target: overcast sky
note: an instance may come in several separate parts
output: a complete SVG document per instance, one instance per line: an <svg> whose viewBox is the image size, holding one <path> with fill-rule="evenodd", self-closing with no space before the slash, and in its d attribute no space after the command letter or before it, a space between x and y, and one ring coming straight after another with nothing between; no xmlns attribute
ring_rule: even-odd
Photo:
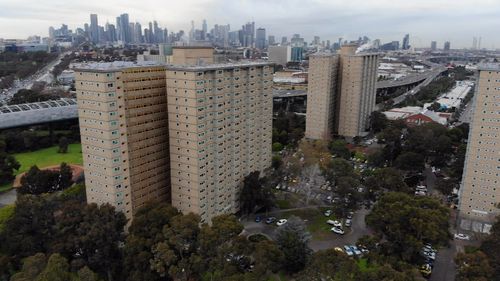
<svg viewBox="0 0 500 281"><path fill-rule="evenodd" d="M482 48L500 47L500 0L77 0L0 0L0 38L24 38L33 34L48 36L48 26L60 27L61 23L68 24L71 30L89 21L89 13L99 14L99 24L103 25L108 21L115 24L115 17L121 13L128 13L131 21L137 21L144 25L149 21L156 20L170 31L189 30L191 20L195 21L196 27L201 29L201 20L206 18L210 29L215 24L231 24L231 30L237 30L247 21L255 21L256 27L266 27L268 35L275 35L277 39L299 33L309 41L317 34L323 40L336 40L341 37L351 40L365 34L372 39L379 38L383 41L401 40L405 33L410 33L412 45L419 47L429 46L431 40L436 40L441 48L444 41L450 40L453 47L471 47L473 36L482 36Z"/></svg>

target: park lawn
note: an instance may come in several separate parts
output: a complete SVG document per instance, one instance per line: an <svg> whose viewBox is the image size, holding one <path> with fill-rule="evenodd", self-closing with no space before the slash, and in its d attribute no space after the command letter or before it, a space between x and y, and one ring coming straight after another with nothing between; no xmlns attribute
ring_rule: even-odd
<svg viewBox="0 0 500 281"><path fill-rule="evenodd" d="M325 223L328 220L333 220L337 219L332 214L329 218L324 216L324 211L328 208L313 208L309 209L305 209L286 211L281 214L280 218L288 218L293 215L302 218L306 223L307 229L311 234L313 240L324 240L331 239L333 234L330 230L331 226Z"/></svg>
<svg viewBox="0 0 500 281"><path fill-rule="evenodd" d="M357 263L358 267L359 268L361 272L365 272L368 271L368 262L366 258L363 258L359 259Z"/></svg>
<svg viewBox="0 0 500 281"><path fill-rule="evenodd" d="M2 193L10 190L11 188L12 190L12 183L6 183L8 184L0 185L0 193Z"/></svg>
<svg viewBox="0 0 500 281"><path fill-rule="evenodd" d="M8 206L1 207L0 210L0 231L4 230L3 229L4 223L14 214L15 206L16 205L6 205Z"/></svg>
<svg viewBox="0 0 500 281"><path fill-rule="evenodd" d="M81 146L80 142L75 144L70 144L68 147L68 152L63 154L64 153L58 153L58 146L55 146L31 152L29 152L14 154L14 156L21 165L20 169L15 173L17 175L24 172L28 171L33 165L37 165L40 168L62 164L60 163L64 162L72 164L82 165L83 161L82 159Z"/></svg>

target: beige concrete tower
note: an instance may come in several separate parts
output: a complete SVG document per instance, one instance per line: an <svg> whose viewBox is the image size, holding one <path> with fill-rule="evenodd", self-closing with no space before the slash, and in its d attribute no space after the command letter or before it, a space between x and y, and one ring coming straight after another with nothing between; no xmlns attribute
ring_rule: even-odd
<svg viewBox="0 0 500 281"><path fill-rule="evenodd" d="M500 215L500 210L496 206L500 201L500 64L484 64L479 66L478 82L473 103L473 115L470 130L463 176L460 191L459 209L461 220L460 227L478 232L488 232L496 216Z"/></svg>
<svg viewBox="0 0 500 281"><path fill-rule="evenodd" d="M222 214L235 212L239 209L238 196L244 177L254 171L264 171L271 163L272 117L272 65L266 63L251 62L245 63L198 66L167 66L167 83L170 147L172 190L172 205L185 213L192 212L200 215L204 221L209 222L212 217Z"/></svg>
<svg viewBox="0 0 500 281"><path fill-rule="evenodd" d="M351 44L342 46L340 53L340 64L339 73L340 89L336 105L337 111L336 113L338 125L337 126L339 135L348 137L363 136L369 128L369 116L374 111L376 103L376 87L378 63L379 54L356 53L357 45Z"/></svg>
<svg viewBox="0 0 500 281"><path fill-rule="evenodd" d="M317 53L309 57L309 78L307 98L307 113L305 138L312 139L327 140L331 139L334 131L334 117L336 96L338 85L337 86L338 74L339 56L331 53Z"/></svg>
<svg viewBox="0 0 500 281"><path fill-rule="evenodd" d="M152 62L136 64L129 62L115 62L111 63L92 63L79 65L75 72L80 127L87 197L87 201L102 204L108 203L116 207L118 211L124 212L127 218L131 219L135 211L146 202L151 200L162 201L169 201L169 169L167 103L165 81L165 67Z"/></svg>

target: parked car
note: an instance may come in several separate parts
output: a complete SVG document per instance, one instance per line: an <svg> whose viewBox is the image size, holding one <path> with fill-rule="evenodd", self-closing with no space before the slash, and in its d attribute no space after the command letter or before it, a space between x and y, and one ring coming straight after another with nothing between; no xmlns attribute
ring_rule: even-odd
<svg viewBox="0 0 500 281"><path fill-rule="evenodd" d="M262 220L261 216L256 216L255 218L255 222L260 223Z"/></svg>
<svg viewBox="0 0 500 281"><path fill-rule="evenodd" d="M266 222L267 224L271 224L275 222L276 220L276 218L274 217L268 217L266 220Z"/></svg>
<svg viewBox="0 0 500 281"><path fill-rule="evenodd" d="M354 214L353 212L348 212L347 215L347 219L352 219L352 218Z"/></svg>
<svg viewBox="0 0 500 281"><path fill-rule="evenodd" d="M454 238L456 239L463 240L470 240L470 236L467 235L462 233L457 233L459 234L454 234Z"/></svg>
<svg viewBox="0 0 500 281"><path fill-rule="evenodd" d="M431 275L432 271L432 269L430 265L429 264L425 264L421 266L420 269L421 274L425 277L429 277Z"/></svg>
<svg viewBox="0 0 500 281"><path fill-rule="evenodd" d="M328 217L332 214L332 210L326 210L324 213L325 216Z"/></svg>
<svg viewBox="0 0 500 281"><path fill-rule="evenodd" d="M362 253L356 246L352 245L350 247L354 253L354 254L358 256L362 255Z"/></svg>
<svg viewBox="0 0 500 281"><path fill-rule="evenodd" d="M344 249L345 253L349 256L353 256L354 254L354 253L350 247L346 245L344 245Z"/></svg>
<svg viewBox="0 0 500 281"><path fill-rule="evenodd" d="M343 248L337 247L335 247L334 250L338 252L344 253L345 252L341 249Z"/></svg>
<svg viewBox="0 0 500 281"><path fill-rule="evenodd" d="M344 224L346 227L350 227L352 224L352 220L351 219L347 219L344 223Z"/></svg>
<svg viewBox="0 0 500 281"><path fill-rule="evenodd" d="M334 226L335 227L341 228L342 227L342 223L336 220L327 220L326 223Z"/></svg>
<svg viewBox="0 0 500 281"><path fill-rule="evenodd" d="M281 226L285 224L286 224L287 220L288 219L280 219L276 224L277 226Z"/></svg>
<svg viewBox="0 0 500 281"><path fill-rule="evenodd" d="M331 231L337 234L343 235L345 233L344 230L340 229L342 228L337 227L333 227L332 226Z"/></svg>

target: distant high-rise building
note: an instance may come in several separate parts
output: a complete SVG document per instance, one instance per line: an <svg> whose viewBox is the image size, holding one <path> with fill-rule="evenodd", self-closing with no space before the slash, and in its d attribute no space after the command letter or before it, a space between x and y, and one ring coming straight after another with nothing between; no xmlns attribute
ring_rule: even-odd
<svg viewBox="0 0 500 281"><path fill-rule="evenodd" d="M54 37L55 39L55 28L51 26L49 28L49 38L53 39Z"/></svg>
<svg viewBox="0 0 500 281"><path fill-rule="evenodd" d="M475 50L479 49L478 48L478 44L477 37L473 37L472 49Z"/></svg>
<svg viewBox="0 0 500 281"><path fill-rule="evenodd" d="M306 128L306 138L328 140L335 134L352 138L358 136L364 136L369 128L369 116L375 110L376 87L378 63L378 54L368 53L356 53L358 44L343 44L339 55L319 53L311 56L310 62Z"/></svg>
<svg viewBox="0 0 500 281"><path fill-rule="evenodd" d="M301 62L303 59L303 54L304 50L303 47L291 47L291 61L296 62Z"/></svg>
<svg viewBox="0 0 500 281"><path fill-rule="evenodd" d="M334 118L335 116L335 104L337 96L338 86L338 78L339 56L331 53L317 53L309 57L308 93L306 124L305 138L312 139L330 140L334 134L335 126Z"/></svg>
<svg viewBox="0 0 500 281"><path fill-rule="evenodd" d="M320 43L320 37L318 36L314 36L314 38L312 44L315 45L319 45Z"/></svg>
<svg viewBox="0 0 500 281"><path fill-rule="evenodd" d="M112 24L107 23L105 26L106 37L106 41L111 42L116 42L117 40L116 29L114 25Z"/></svg>
<svg viewBox="0 0 500 281"><path fill-rule="evenodd" d="M446 41L444 44L444 49L443 47L444 51L450 51L450 47L451 45L449 41Z"/></svg>
<svg viewBox="0 0 500 281"><path fill-rule="evenodd" d="M476 92L473 98L472 107L473 113L471 122L464 169L460 190L459 201L459 212L461 219L460 227L478 232L489 232L492 224L500 214L500 209L496 207L500 200L500 148L499 144L500 130L500 102L500 92L496 89L500 89L500 64L479 64L478 70Z"/></svg>
<svg viewBox="0 0 500 281"><path fill-rule="evenodd" d="M266 48L266 29L264 28L258 28L256 32L256 48L262 50Z"/></svg>
<svg viewBox="0 0 500 281"><path fill-rule="evenodd" d="M208 31L208 27L206 19L203 20L202 29L202 40L206 40L207 33Z"/></svg>
<svg viewBox="0 0 500 281"><path fill-rule="evenodd" d="M92 43L97 44L99 41L99 33L98 18L97 14L90 14L90 34L89 36Z"/></svg>
<svg viewBox="0 0 500 281"><path fill-rule="evenodd" d="M289 42L288 41L286 36L283 36L281 40L281 44L284 45L285 45Z"/></svg>
<svg viewBox="0 0 500 281"><path fill-rule="evenodd" d="M168 102L172 189L172 205L184 213L192 212L201 216L203 222L209 222L214 216L235 212L239 210L238 195L245 176L254 171L262 172L271 165L272 115L272 65L254 62L222 65L188 66L167 66L167 96Z"/></svg>
<svg viewBox="0 0 500 281"><path fill-rule="evenodd" d="M131 41L131 33L129 25L129 15L125 13L117 17L118 40L123 42L124 43L130 43Z"/></svg>
<svg viewBox="0 0 500 281"><path fill-rule="evenodd" d="M436 51L437 49L437 42L435 41L431 41L431 49L432 51Z"/></svg>
<svg viewBox="0 0 500 281"><path fill-rule="evenodd" d="M277 64L281 65L285 65L289 62L291 61L291 47L289 46L276 46L270 45L268 48L268 53L269 61L275 62Z"/></svg>
<svg viewBox="0 0 500 281"><path fill-rule="evenodd" d="M481 43L482 37L479 37L478 44L478 48L480 51L481 47Z"/></svg>
<svg viewBox="0 0 500 281"><path fill-rule="evenodd" d="M409 34L406 34L403 39L402 45L402 49L405 50L409 50L410 48L410 38Z"/></svg>
<svg viewBox="0 0 500 281"><path fill-rule="evenodd" d="M268 38L268 45L271 46L269 45L274 45L276 44L275 40L275 36L271 35L269 35Z"/></svg>
<svg viewBox="0 0 500 281"><path fill-rule="evenodd" d="M75 71L76 89L78 101L78 111L85 171L86 194L88 203L104 204L109 203L131 219L136 210L149 201L169 202L170 194L170 171L167 102L165 74L165 67L152 63L115 62L111 63L92 63L79 66Z"/></svg>
<svg viewBox="0 0 500 281"><path fill-rule="evenodd" d="M380 47L381 50L388 51L399 50L399 41L394 41L384 44L381 46Z"/></svg>
<svg viewBox="0 0 500 281"><path fill-rule="evenodd" d="M254 45L255 41L255 23L253 22L245 24L242 28L242 36L240 36L240 40L241 44L245 47L251 47Z"/></svg>

